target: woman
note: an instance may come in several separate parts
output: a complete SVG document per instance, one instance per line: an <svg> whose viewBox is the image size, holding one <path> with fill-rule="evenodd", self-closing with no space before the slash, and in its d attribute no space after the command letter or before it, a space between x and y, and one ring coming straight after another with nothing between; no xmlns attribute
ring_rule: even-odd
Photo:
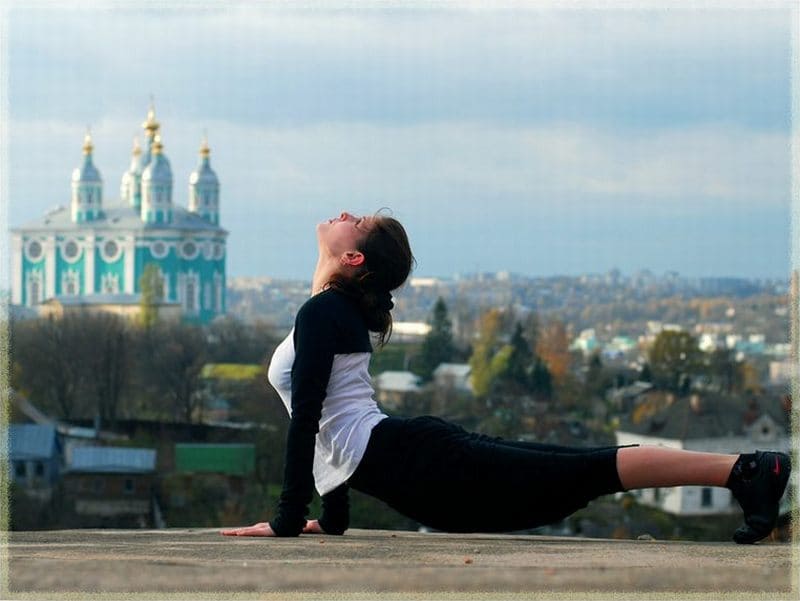
<svg viewBox="0 0 800 601"><path fill-rule="evenodd" d="M348 528L348 487L377 497L405 515L435 529L456 532L489 532L521 530L559 521L599 496L639 488L693 485L728 487L743 508L745 523L732 535L736 543L753 543L767 536L776 523L779 502L789 478L790 462L786 454L770 452L736 455L704 453L635 445L617 447L579 448L510 441L467 432L434 416L405 419L385 416L375 403L367 369L372 349L369 332L376 332L381 345L391 333L391 292L405 283L414 261L405 231L397 220L384 216L356 217L346 212L317 226L319 253L310 299L299 309L293 330L274 352L268 375L290 413L283 489L275 519L248 527L225 530L221 534L241 536L296 536L302 533L341 534ZM323 499L320 520L305 520L315 484Z"/></svg>

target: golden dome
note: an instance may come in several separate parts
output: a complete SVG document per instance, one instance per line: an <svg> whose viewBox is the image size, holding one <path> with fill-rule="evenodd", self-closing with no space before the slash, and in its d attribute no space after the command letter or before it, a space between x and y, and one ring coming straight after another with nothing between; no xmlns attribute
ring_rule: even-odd
<svg viewBox="0 0 800 601"><path fill-rule="evenodd" d="M199 153L202 158L208 158L210 155L210 149L208 145L207 137L204 135L200 148Z"/></svg>
<svg viewBox="0 0 800 601"><path fill-rule="evenodd" d="M91 135L88 130L84 138L83 149L83 155L87 155L92 153L94 147L93 147Z"/></svg>
<svg viewBox="0 0 800 601"><path fill-rule="evenodd" d="M160 134L155 134L152 149L152 153L155 155L161 154L163 147Z"/></svg>
<svg viewBox="0 0 800 601"><path fill-rule="evenodd" d="M137 137L134 137L133 142L132 156L138 156L142 154L142 151Z"/></svg>
<svg viewBox="0 0 800 601"><path fill-rule="evenodd" d="M146 130L146 135L151 138L154 137L160 126L160 124L156 121L155 116L155 110L152 101L148 111L146 120L142 123L142 127Z"/></svg>

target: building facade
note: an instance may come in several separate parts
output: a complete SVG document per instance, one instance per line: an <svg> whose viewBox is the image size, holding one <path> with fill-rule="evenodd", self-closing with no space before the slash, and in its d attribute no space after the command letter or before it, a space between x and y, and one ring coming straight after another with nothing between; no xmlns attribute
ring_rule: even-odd
<svg viewBox="0 0 800 601"><path fill-rule="evenodd" d="M119 201L104 201L102 176L94 162L92 137L87 133L83 146L83 162L72 174L70 205L56 208L35 221L12 229L12 304L31 308L51 298L141 293L140 279L148 265L153 265L160 279L163 303L180 303L184 319L205 324L226 311L226 232L219 224L219 181L210 164L210 150L205 138L201 145L199 163L188 179L188 204L186 208L173 204L173 176L159 131L152 105L143 126L146 143L142 149L135 140L130 167L122 176Z"/></svg>

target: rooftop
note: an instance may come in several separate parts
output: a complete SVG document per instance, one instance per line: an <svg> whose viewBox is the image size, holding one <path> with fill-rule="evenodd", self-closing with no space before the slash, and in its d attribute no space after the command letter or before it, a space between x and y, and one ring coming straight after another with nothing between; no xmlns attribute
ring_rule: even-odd
<svg viewBox="0 0 800 601"><path fill-rule="evenodd" d="M9 546L10 590L19 593L71 593L104 592L103 599L126 598L122 593L146 592L163 601L184 590L183 598L244 599L330 598L334 592L337 599L376 599L379 593L394 593L391 598L435 599L466 599L468 593L486 593L480 599L530 598L531 593L587 593L580 598L643 598L683 599L681 593L701 593L693 599L791 599L791 579L797 587L798 573L792 570L791 544L767 542L747 547L728 543L570 538L523 535L447 534L355 529L340 537L306 535L296 539L232 538L220 536L217 529L170 529L162 530L83 530L11 532Z"/></svg>
<svg viewBox="0 0 800 601"><path fill-rule="evenodd" d="M173 204L172 209L173 221L168 224L155 224L142 222L139 212L127 204L119 200L103 201L100 218L94 221L78 223L72 221L71 211L68 206L62 205L50 211L38 218L12 230L17 232L28 231L76 231L89 229L118 230L187 230L212 232L216 234L227 234L226 230L209 222L202 217L181 206Z"/></svg>

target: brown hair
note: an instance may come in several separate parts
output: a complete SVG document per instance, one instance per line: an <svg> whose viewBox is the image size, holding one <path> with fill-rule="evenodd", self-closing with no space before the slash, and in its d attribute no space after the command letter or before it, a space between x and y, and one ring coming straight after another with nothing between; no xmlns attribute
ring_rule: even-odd
<svg viewBox="0 0 800 601"><path fill-rule="evenodd" d="M394 306L390 292L403 285L416 262L413 256L406 232L401 223L392 217L375 214L372 226L365 237L357 244L357 250L364 255L365 261L357 270L352 278L336 276L325 285L334 288L358 300L362 314L369 330L378 333L379 345L384 346L391 336L392 324L391 310Z"/></svg>

